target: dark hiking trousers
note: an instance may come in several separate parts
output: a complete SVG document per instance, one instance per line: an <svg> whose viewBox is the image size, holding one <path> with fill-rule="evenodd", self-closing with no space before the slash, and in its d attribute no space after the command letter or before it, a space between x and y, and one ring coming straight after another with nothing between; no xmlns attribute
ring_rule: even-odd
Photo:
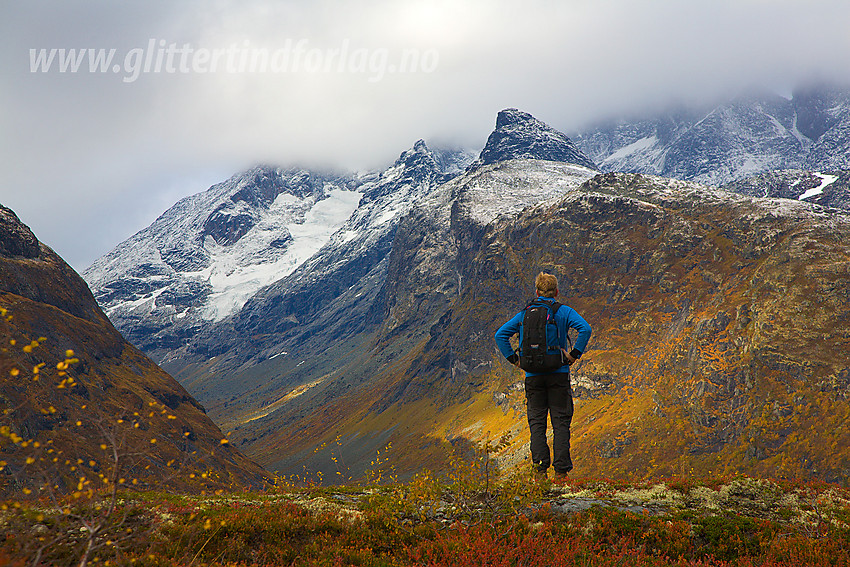
<svg viewBox="0 0 850 567"><path fill-rule="evenodd" d="M525 377L525 386L527 405L527 413L530 432L530 450L535 469L542 472L547 470L551 464L557 474L571 471L573 467L570 455L570 427L574 408L569 373L552 373ZM547 425L547 415L551 415L553 431L553 460L550 460L550 452L546 437Z"/></svg>

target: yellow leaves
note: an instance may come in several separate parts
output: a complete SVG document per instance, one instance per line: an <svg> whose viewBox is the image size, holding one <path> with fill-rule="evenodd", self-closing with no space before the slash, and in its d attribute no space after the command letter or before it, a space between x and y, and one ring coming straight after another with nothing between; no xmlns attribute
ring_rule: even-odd
<svg viewBox="0 0 850 567"><path fill-rule="evenodd" d="M33 456L28 456L25 461L27 465L29 465L35 463L35 458L31 457Z"/></svg>
<svg viewBox="0 0 850 567"><path fill-rule="evenodd" d="M223 445L229 444L229 440L227 439L221 439L220 444Z"/></svg>
<svg viewBox="0 0 850 567"><path fill-rule="evenodd" d="M152 444L156 444L157 440L155 439L151 439L150 442Z"/></svg>
<svg viewBox="0 0 850 567"><path fill-rule="evenodd" d="M70 349L66 350L65 354L67 358L71 358L74 357L74 351Z"/></svg>
<svg viewBox="0 0 850 567"><path fill-rule="evenodd" d="M18 376L20 372L19 369L16 368L12 368L10 371L10 375L14 377Z"/></svg>

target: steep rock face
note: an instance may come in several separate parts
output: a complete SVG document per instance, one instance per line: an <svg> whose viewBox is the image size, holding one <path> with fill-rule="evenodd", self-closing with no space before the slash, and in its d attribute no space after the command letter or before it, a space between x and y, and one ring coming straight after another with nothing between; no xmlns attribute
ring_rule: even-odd
<svg viewBox="0 0 850 567"><path fill-rule="evenodd" d="M651 174L718 185L775 169L803 169L827 171L849 168L847 126L850 115L847 89L820 86L796 91L791 100L765 93L749 94L708 109L694 108L676 109L651 118L626 119L590 128L572 136L577 146L596 162L603 171L621 171Z"/></svg>
<svg viewBox="0 0 850 567"><path fill-rule="evenodd" d="M848 94L846 90L827 85L817 85L795 90L793 98L793 105L797 118L797 126L800 132L808 138L814 141L818 140L840 122L845 106L848 102Z"/></svg>
<svg viewBox="0 0 850 567"><path fill-rule="evenodd" d="M848 169L848 155L850 155L850 91L832 86L823 86L801 90L795 93L794 101L800 130L813 141L804 162L804 169L821 170L831 170Z"/></svg>
<svg viewBox="0 0 850 567"><path fill-rule="evenodd" d="M40 252L40 247L37 239L27 226L20 222L20 221L13 211L0 205L0 253L5 257L11 257L34 258L39 256Z"/></svg>
<svg viewBox="0 0 850 567"><path fill-rule="evenodd" d="M233 448L219 444L224 435L205 414L204 409L178 383L122 338L99 308L84 281L52 250L38 242L30 230L8 209L0 207L0 233L5 247L0 255L0 306L7 311L0 323L0 377L0 405L4 411L2 424L26 441L31 439L71 457L83 459L78 473L95 478L109 463L100 445L109 442L110 431L120 417L129 423L155 408L157 416L124 434L125 446L118 451L141 451L150 469L123 471L144 482L189 485L188 476L174 478L174 469L165 463L189 462L193 470L203 469L212 472L219 483L260 486L265 479L262 469ZM4 440L0 451L7 464L0 473L10 481L1 483L4 489L17 490L39 480L39 474L27 472L23 451ZM69 349L79 361L71 366L64 377L55 364L64 360ZM206 456L193 457L192 450ZM60 482L60 490L71 489ZM135 457L121 455L131 462Z"/></svg>
<svg viewBox="0 0 850 567"><path fill-rule="evenodd" d="M379 265L389 252L399 221L416 201L453 176L442 172L431 150L420 139L411 150L403 152L394 165L379 175L376 180L362 186L363 196L359 207L325 246L290 276L264 289L252 298L238 315L234 323L237 330L244 333L262 325L273 330L283 330L294 325L292 321L307 321L311 314L316 313L355 284ZM341 322L350 331L358 331L366 321L340 312Z"/></svg>
<svg viewBox="0 0 850 567"><path fill-rule="evenodd" d="M482 166L512 159L536 159L571 163L591 169L597 169L596 165L580 150L572 142L566 135L535 118L530 114L514 109L506 109L498 112L495 130L491 133L479 157L470 167L474 169Z"/></svg>

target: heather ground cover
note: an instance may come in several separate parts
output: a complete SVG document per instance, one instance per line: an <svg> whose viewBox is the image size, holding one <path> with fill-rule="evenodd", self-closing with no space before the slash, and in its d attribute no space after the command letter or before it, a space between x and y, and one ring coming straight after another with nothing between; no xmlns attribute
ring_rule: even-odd
<svg viewBox="0 0 850 567"><path fill-rule="evenodd" d="M847 565L850 561L850 491L834 485L770 481L747 478L699 480L678 480L638 485L580 478L560 485L533 481L520 474L486 486L477 475L450 474L438 477L424 472L408 482L377 486L325 487L284 484L265 492L204 494L128 493L119 499L109 526L94 538L94 550L86 557L89 565L201 566L236 565L600 565ZM78 565L89 535L76 519L97 511L63 510L28 500L2 503L0 564L29 565L36 559L46 565Z"/></svg>

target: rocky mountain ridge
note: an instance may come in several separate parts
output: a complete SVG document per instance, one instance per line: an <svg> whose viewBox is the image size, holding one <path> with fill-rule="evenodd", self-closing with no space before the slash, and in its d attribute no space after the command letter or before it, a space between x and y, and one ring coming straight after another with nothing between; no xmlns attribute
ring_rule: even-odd
<svg viewBox="0 0 850 567"><path fill-rule="evenodd" d="M636 172L692 181L718 186L772 170L797 169L826 172L850 169L850 89L820 85L795 90L791 99L764 92L748 93L710 108L683 107L650 117L623 118L570 134L577 146L598 164L602 171Z"/></svg>
<svg viewBox="0 0 850 567"><path fill-rule="evenodd" d="M564 134L527 113L514 108L508 108L498 113L494 131L490 135L478 158L470 166L471 171L482 166L512 159L539 159L558 162L571 163L594 170L600 169Z"/></svg>
<svg viewBox="0 0 850 567"><path fill-rule="evenodd" d="M468 162L461 151L430 151L421 140L389 169L379 173L351 174L329 174L297 168L256 167L198 194L183 199L143 230L94 263L83 273L100 303L122 333L162 363L216 323L238 313L259 290L291 274L313 256L321 257L320 249L330 242L353 254L356 246L370 248L387 235L382 225L392 229L392 219L416 197L421 185L438 183L455 174ZM289 279L301 283L300 276Z"/></svg>

